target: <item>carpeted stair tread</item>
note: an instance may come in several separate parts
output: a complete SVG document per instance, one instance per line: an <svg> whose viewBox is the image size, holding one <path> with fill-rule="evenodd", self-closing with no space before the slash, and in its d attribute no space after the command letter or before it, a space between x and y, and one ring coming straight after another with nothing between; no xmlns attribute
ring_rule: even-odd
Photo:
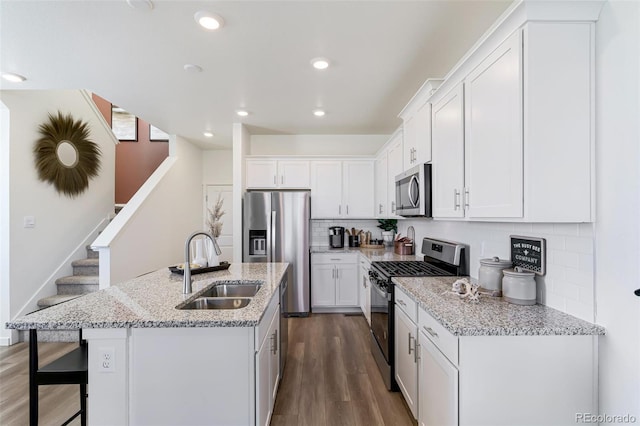
<svg viewBox="0 0 640 426"><path fill-rule="evenodd" d="M89 284L89 285L93 284L98 285L99 283L99 277L96 275L76 275L70 276L63 277L56 279L56 284Z"/></svg>
<svg viewBox="0 0 640 426"><path fill-rule="evenodd" d="M42 308L51 306L71 300L81 296L81 294L59 295L60 294L40 299L37 303L38 306Z"/></svg>
<svg viewBox="0 0 640 426"><path fill-rule="evenodd" d="M99 266L99 259L97 258L86 258L88 259L83 259L75 260L72 262L72 266Z"/></svg>

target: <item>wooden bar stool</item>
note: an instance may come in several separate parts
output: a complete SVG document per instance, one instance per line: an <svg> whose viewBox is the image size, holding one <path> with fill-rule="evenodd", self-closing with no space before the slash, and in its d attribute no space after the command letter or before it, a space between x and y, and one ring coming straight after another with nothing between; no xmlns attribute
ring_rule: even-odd
<svg viewBox="0 0 640 426"><path fill-rule="evenodd" d="M80 329L80 346L43 367L38 368L38 352L37 333L36 329L30 329L29 354L29 389L30 395L29 406L30 426L38 426L38 386L47 385L78 384L80 388L80 410L64 422L62 426L67 425L80 414L82 426L87 426L87 409L86 405L88 376L88 351L86 341L82 341L82 333Z"/></svg>

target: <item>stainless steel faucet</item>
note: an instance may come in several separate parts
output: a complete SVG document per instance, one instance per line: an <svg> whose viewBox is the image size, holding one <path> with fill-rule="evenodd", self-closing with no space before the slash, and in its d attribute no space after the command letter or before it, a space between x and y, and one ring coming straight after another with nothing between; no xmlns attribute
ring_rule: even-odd
<svg viewBox="0 0 640 426"><path fill-rule="evenodd" d="M199 235L202 235L207 237L212 241L216 254L220 256L221 251L217 243L215 238L210 234L206 232L202 231L196 231L190 235L187 239L185 243L185 260L184 267L183 290L183 294L188 294L192 293L192 286L191 271L190 262L191 258L190 253L190 244L193 238Z"/></svg>

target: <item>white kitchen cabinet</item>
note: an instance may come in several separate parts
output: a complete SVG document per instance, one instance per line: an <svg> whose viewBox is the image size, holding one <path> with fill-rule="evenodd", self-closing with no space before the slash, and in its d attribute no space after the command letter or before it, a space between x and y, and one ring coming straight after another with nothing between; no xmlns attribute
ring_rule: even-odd
<svg viewBox="0 0 640 426"><path fill-rule="evenodd" d="M360 273L359 277L360 287L359 285L360 293L360 306L363 313L369 325L371 324L371 298L369 276L370 262L364 255L360 255L359 266L360 267L359 271Z"/></svg>
<svg viewBox="0 0 640 426"><path fill-rule="evenodd" d="M352 160L348 161L330 160L313 160L311 164L311 186L312 218L374 218L373 204L374 200L374 163L370 160Z"/></svg>
<svg viewBox="0 0 640 426"><path fill-rule="evenodd" d="M464 196L464 113L463 84L460 83L433 105L432 148L433 152L432 171L432 212L434 218L464 218L463 200Z"/></svg>
<svg viewBox="0 0 640 426"><path fill-rule="evenodd" d="M520 218L523 214L523 136L522 33L518 30L466 77L464 90L465 102L464 126L465 132L465 177L466 185L464 194L466 214L469 218Z"/></svg>
<svg viewBox="0 0 640 426"><path fill-rule="evenodd" d="M431 103L425 102L417 108L415 112L404 121L403 129L404 133L404 171L419 164L431 161Z"/></svg>
<svg viewBox="0 0 640 426"><path fill-rule="evenodd" d="M398 132L393 138L389 146L387 154L387 161L388 171L387 175L388 181L387 194L388 218L397 218L401 217L396 214L395 185L395 177L403 172L403 163L402 159L403 149L403 132Z"/></svg>
<svg viewBox="0 0 640 426"><path fill-rule="evenodd" d="M278 386L280 377L279 362L279 335L280 313L277 309L268 321L269 325L256 354L256 424L262 426L268 426L272 415Z"/></svg>
<svg viewBox="0 0 640 426"><path fill-rule="evenodd" d="M342 161L323 160L321 161L311 161L311 212L312 218L337 218L342 217Z"/></svg>
<svg viewBox="0 0 640 426"><path fill-rule="evenodd" d="M418 391L419 395L418 406L418 425L423 426L458 426L458 370L438 349L435 344L430 341L425 332L421 329L419 336L418 356L419 360L418 369Z"/></svg>
<svg viewBox="0 0 640 426"><path fill-rule="evenodd" d="M312 308L359 308L359 287L357 258L357 254L335 254L313 253L311 257L311 300Z"/></svg>
<svg viewBox="0 0 640 426"><path fill-rule="evenodd" d="M375 216L379 218L386 218L390 209L388 202L388 157L386 149L376 158L374 168L375 208Z"/></svg>
<svg viewBox="0 0 640 426"><path fill-rule="evenodd" d="M416 325L402 309L396 303L395 310L395 375L396 381L414 418L418 419L418 390L417 345L418 334Z"/></svg>
<svg viewBox="0 0 640 426"><path fill-rule="evenodd" d="M250 189L306 189L310 188L309 161L303 160L251 159L246 159L246 186Z"/></svg>

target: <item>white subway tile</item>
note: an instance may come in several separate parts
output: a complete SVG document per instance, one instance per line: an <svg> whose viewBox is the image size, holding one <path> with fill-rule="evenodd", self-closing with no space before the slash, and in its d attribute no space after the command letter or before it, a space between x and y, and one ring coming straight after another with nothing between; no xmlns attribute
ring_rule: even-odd
<svg viewBox="0 0 640 426"><path fill-rule="evenodd" d="M535 223L533 224L532 225L532 232L536 233L537 234L552 234L554 233L553 224L543 223Z"/></svg>
<svg viewBox="0 0 640 426"><path fill-rule="evenodd" d="M594 312L593 305L586 304L579 301L567 300L563 311L571 315L590 322L594 322Z"/></svg>
<svg viewBox="0 0 640 426"><path fill-rule="evenodd" d="M541 238L545 238L547 250L565 250L565 238L564 236L552 235L545 235L545 236Z"/></svg>
<svg viewBox="0 0 640 426"><path fill-rule="evenodd" d="M532 224L530 223L516 223L513 230L516 234L526 236L531 236L532 232Z"/></svg>
<svg viewBox="0 0 640 426"><path fill-rule="evenodd" d="M578 224L578 232L580 236L589 237L593 237L594 233L594 223L582 223Z"/></svg>
<svg viewBox="0 0 640 426"><path fill-rule="evenodd" d="M588 271L592 273L593 275L594 263L594 255L592 254L579 254L579 257L578 268L583 271Z"/></svg>
<svg viewBox="0 0 640 426"><path fill-rule="evenodd" d="M545 305L561 311L565 312L565 302L566 302L565 298L553 292L548 291L546 295Z"/></svg>
<svg viewBox="0 0 640 426"><path fill-rule="evenodd" d="M573 284L569 283L565 281L555 281L553 287L553 292L567 299L575 300L579 300L579 287Z"/></svg>
<svg viewBox="0 0 640 426"><path fill-rule="evenodd" d="M565 250L578 253L589 254L593 253L593 239L589 237L581 237L565 236Z"/></svg>
<svg viewBox="0 0 640 426"><path fill-rule="evenodd" d="M580 288L579 291L579 301L587 305L592 306L594 305L594 296L593 287L589 288Z"/></svg>
<svg viewBox="0 0 640 426"><path fill-rule="evenodd" d="M577 236L578 236L578 225L576 224L566 223L562 223L560 224L555 224L553 225L554 229L554 234L560 235Z"/></svg>
<svg viewBox="0 0 640 426"><path fill-rule="evenodd" d="M565 268L564 279L566 281L584 288L594 288L594 281L593 272L588 270L587 271L579 270L579 269Z"/></svg>
<svg viewBox="0 0 640 426"><path fill-rule="evenodd" d="M578 269L578 254L576 253L564 251L553 251L552 263L556 265L569 267Z"/></svg>

